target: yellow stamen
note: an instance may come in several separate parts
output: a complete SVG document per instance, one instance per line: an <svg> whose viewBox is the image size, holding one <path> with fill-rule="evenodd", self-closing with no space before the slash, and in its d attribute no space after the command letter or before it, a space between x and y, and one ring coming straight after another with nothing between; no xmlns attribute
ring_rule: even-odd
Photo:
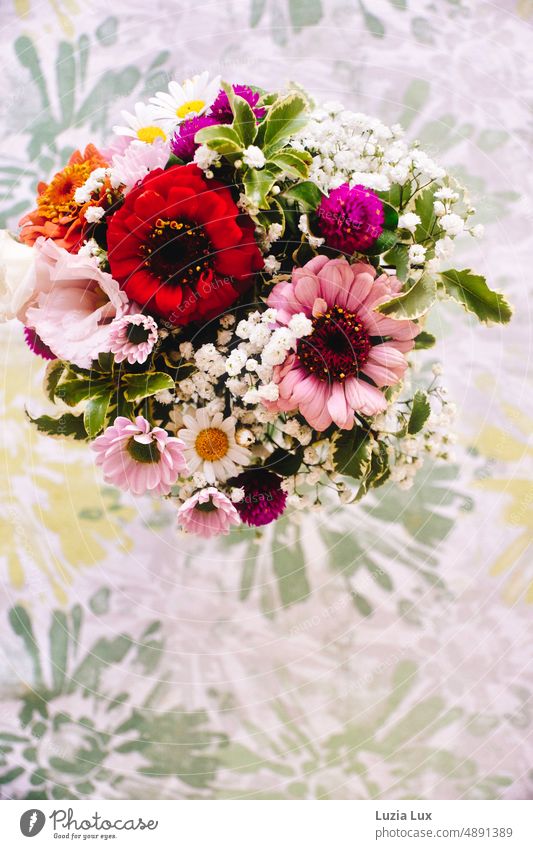
<svg viewBox="0 0 533 849"><path fill-rule="evenodd" d="M198 113L202 111L206 105L204 101L200 100L192 100L184 103L176 109L176 114L178 118L184 118L191 113Z"/></svg>
<svg viewBox="0 0 533 849"><path fill-rule="evenodd" d="M156 138L162 138L164 142L166 140L166 136L163 130L159 127L151 125L153 126L148 126L142 127L137 130L137 137L139 140L148 144L152 144Z"/></svg>
<svg viewBox="0 0 533 849"><path fill-rule="evenodd" d="M229 441L225 432L218 428L213 428L209 427L199 432L195 442L195 448L196 452L203 460L210 461L214 461L219 460L227 454L229 446Z"/></svg>

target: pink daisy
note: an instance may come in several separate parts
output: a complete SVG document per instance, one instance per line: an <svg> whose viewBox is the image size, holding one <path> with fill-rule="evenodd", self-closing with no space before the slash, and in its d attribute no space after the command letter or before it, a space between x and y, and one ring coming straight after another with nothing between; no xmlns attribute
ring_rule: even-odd
<svg viewBox="0 0 533 849"><path fill-rule="evenodd" d="M147 359L158 339L158 326L154 319L150 316L139 313L128 315L114 321L111 326L110 335L110 350L114 355L115 360L118 364L126 359L130 364L137 363L144 363Z"/></svg>
<svg viewBox="0 0 533 849"><path fill-rule="evenodd" d="M387 402L381 388L399 383L407 367L406 353L412 349L419 329L412 321L394 319L378 313L375 308L388 300L401 289L401 282L395 277L383 274L376 278L376 271L371 265L360 262L351 265L345 258L332 260L319 256L293 271L292 280L277 284L268 299L269 306L277 309L277 322L286 326L294 315L302 312L313 321L313 333L298 340L296 352L289 355L283 364L275 368L274 379L279 387L279 399L265 404L271 409L286 411L298 410L313 428L321 432L334 422L339 428L351 429L354 422L354 410L370 417L384 410Z"/></svg>
<svg viewBox="0 0 533 849"><path fill-rule="evenodd" d="M176 437L171 437L164 429L157 427L151 429L150 423L142 416L137 416L134 422L120 415L109 428L92 443L91 447L97 454L96 463L102 467L105 481L140 496L148 491L158 495L167 495L180 474L188 471L183 453L184 443Z"/></svg>
<svg viewBox="0 0 533 849"><path fill-rule="evenodd" d="M207 538L224 534L228 534L231 526L240 524L240 517L235 507L227 496L220 492L214 487L207 487L197 492L186 501L178 510L178 520L184 530L198 535Z"/></svg>

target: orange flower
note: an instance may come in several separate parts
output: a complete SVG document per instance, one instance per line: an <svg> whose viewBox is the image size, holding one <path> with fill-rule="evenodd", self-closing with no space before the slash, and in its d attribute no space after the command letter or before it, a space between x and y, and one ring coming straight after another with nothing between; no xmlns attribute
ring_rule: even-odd
<svg viewBox="0 0 533 849"><path fill-rule="evenodd" d="M68 251L73 252L77 251L81 245L82 235L87 224L84 214L88 206L95 204L94 200L81 206L74 201L74 194L77 188L83 185L93 170L102 167L108 167L108 164L94 145L88 144L83 154L78 151L74 152L65 168L54 176L50 183L41 182L38 186L37 208L23 217L20 222L21 228L20 239L27 244L32 245L40 235L51 239Z"/></svg>

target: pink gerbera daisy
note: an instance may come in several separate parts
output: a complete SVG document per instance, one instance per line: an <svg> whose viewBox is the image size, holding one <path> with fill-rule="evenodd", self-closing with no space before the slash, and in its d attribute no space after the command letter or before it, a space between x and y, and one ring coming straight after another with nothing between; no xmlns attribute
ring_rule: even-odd
<svg viewBox="0 0 533 849"><path fill-rule="evenodd" d="M112 323L110 333L110 349L117 363L127 360L129 364L137 363L144 364L158 339L158 326L154 319L150 316L138 313L117 319Z"/></svg>
<svg viewBox="0 0 533 849"><path fill-rule="evenodd" d="M240 517L235 507L227 496L219 491L214 487L207 487L197 492L186 501L178 510L178 520L184 530L198 535L207 538L223 534L228 534L231 526L240 524Z"/></svg>
<svg viewBox="0 0 533 849"><path fill-rule="evenodd" d="M178 438L169 436L165 430L159 427L152 428L149 422L142 416L137 416L134 422L120 415L109 428L92 443L91 447L97 454L96 463L102 467L105 481L140 496L148 491L158 495L167 495L180 474L188 471L183 453L184 443Z"/></svg>
<svg viewBox="0 0 533 849"><path fill-rule="evenodd" d="M375 307L388 300L401 289L401 283L397 278L383 274L376 278L376 271L371 265L359 262L352 265L345 259L328 260L326 256L319 256L293 271L291 280L277 284L268 299L269 306L277 309L277 323L288 325L294 314L303 313L314 322L311 334L298 340L296 352L290 354L282 365L276 367L274 378L279 387L278 401L266 402L269 408L283 411L298 410L313 428L321 432L334 422L339 428L351 429L354 422L354 410L370 417L384 410L388 404L381 388L399 383L407 367L406 353L412 349L419 329L412 321L394 319L378 313Z"/></svg>

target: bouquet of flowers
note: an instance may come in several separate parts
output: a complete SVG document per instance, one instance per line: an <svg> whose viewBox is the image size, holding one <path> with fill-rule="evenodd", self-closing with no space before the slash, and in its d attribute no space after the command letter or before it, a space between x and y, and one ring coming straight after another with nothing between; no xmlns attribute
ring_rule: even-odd
<svg viewBox="0 0 533 849"><path fill-rule="evenodd" d="M49 183L39 183L36 208L23 217L18 239L2 234L2 314L21 321L28 346L48 362L43 386L60 414L31 418L41 432L88 441L106 481L137 495L151 493L175 500L180 527L205 537L228 532L234 524L262 525L319 502L322 488L335 489L342 503L354 502L389 479L408 489L425 456L447 457L451 440L448 428L452 413L435 366L428 386L410 393L405 377L417 349L431 347L436 340L425 328L426 315L438 299L453 299L483 322L508 322L512 311L502 295L491 290L481 275L448 267L456 236L482 234L464 189L415 144L406 143L401 129L333 103L317 104L296 85L283 92L264 91L248 85L230 85L203 73L126 111L108 148L77 151Z"/></svg>

